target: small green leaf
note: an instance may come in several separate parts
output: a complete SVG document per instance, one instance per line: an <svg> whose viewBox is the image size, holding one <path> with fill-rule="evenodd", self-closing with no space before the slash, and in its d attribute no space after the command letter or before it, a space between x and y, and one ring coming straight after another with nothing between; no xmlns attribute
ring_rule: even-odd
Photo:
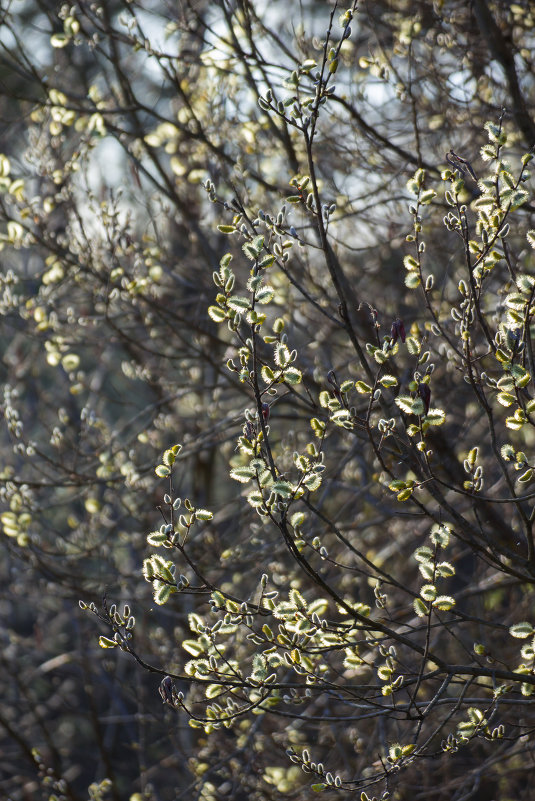
<svg viewBox="0 0 535 801"><path fill-rule="evenodd" d="M429 546L419 546L414 553L414 558L419 562L427 562L433 560L433 552Z"/></svg>
<svg viewBox="0 0 535 801"><path fill-rule="evenodd" d="M101 648L113 648L117 646L117 642L108 638L104 636L100 636L98 641Z"/></svg>
<svg viewBox="0 0 535 801"><path fill-rule="evenodd" d="M436 587L432 584L422 585L420 592L421 597L426 601L434 601L437 595Z"/></svg>
<svg viewBox="0 0 535 801"><path fill-rule="evenodd" d="M503 349L498 348L495 353L495 357L500 363L504 364L508 364L510 361L510 356L502 350Z"/></svg>
<svg viewBox="0 0 535 801"><path fill-rule="evenodd" d="M159 531L151 532L147 537L147 542L150 546L158 547L168 540L168 535Z"/></svg>
<svg viewBox="0 0 535 801"><path fill-rule="evenodd" d="M436 545L443 548L447 547L449 543L451 531L451 527L446 524L435 524L431 531L430 537L432 542Z"/></svg>
<svg viewBox="0 0 535 801"><path fill-rule="evenodd" d="M413 414L413 407L414 401L410 396L404 395L400 395L395 398L395 402L398 407L404 412L408 414Z"/></svg>
<svg viewBox="0 0 535 801"><path fill-rule="evenodd" d="M425 422L430 425L437 426L442 425L445 421L446 414L442 409L434 408L429 410L428 414L425 417Z"/></svg>
<svg viewBox="0 0 535 801"><path fill-rule="evenodd" d="M305 516L303 512L295 512L290 519L290 523L292 527L297 528L303 524L305 520Z"/></svg>
<svg viewBox="0 0 535 801"><path fill-rule="evenodd" d="M223 322L226 318L226 314L224 310L217 306L210 306L208 309L208 314L213 321L217 323Z"/></svg>
<svg viewBox="0 0 535 801"><path fill-rule="evenodd" d="M257 259L259 254L258 250L254 246L251 242L247 242L242 245L242 249L244 253L249 259L253 261Z"/></svg>
<svg viewBox="0 0 535 801"><path fill-rule="evenodd" d="M244 297L232 295L228 300L228 306L236 311L246 310L250 308L250 304L248 299Z"/></svg>
<svg viewBox="0 0 535 801"><path fill-rule="evenodd" d="M267 254L258 261L258 265L259 269L267 269L273 264L275 260L275 255Z"/></svg>
<svg viewBox="0 0 535 801"><path fill-rule="evenodd" d="M311 474L304 479L303 483L306 488L311 492L315 492L321 486L322 480L321 475L317 474Z"/></svg>
<svg viewBox="0 0 535 801"><path fill-rule="evenodd" d="M378 678L382 681L387 681L391 678L393 670L387 665L381 665L377 671Z"/></svg>
<svg viewBox="0 0 535 801"><path fill-rule="evenodd" d="M411 177L406 185L407 190L413 195L418 196L420 187L420 183L415 177Z"/></svg>
<svg viewBox="0 0 535 801"><path fill-rule="evenodd" d="M515 451L512 445L506 444L501 447L500 451L502 458L506 461L512 461L515 457Z"/></svg>
<svg viewBox="0 0 535 801"><path fill-rule="evenodd" d="M261 376L264 382L268 384L275 380L275 374L271 368L267 365L264 365L261 369Z"/></svg>
<svg viewBox="0 0 535 801"><path fill-rule="evenodd" d="M300 383L302 379L302 375L301 371L294 367L289 367L284 370L284 379L287 384L294 385Z"/></svg>
<svg viewBox="0 0 535 801"><path fill-rule="evenodd" d="M173 465L176 459L176 455L173 449L167 449L164 453L162 459L163 464L169 467Z"/></svg>
<svg viewBox="0 0 535 801"><path fill-rule="evenodd" d="M499 392L496 397L499 403L504 406L507 407L511 406L516 400L515 396L509 393L505 392Z"/></svg>
<svg viewBox="0 0 535 801"><path fill-rule="evenodd" d="M432 188L421 193L419 197L419 201L421 205L427 205L438 195Z"/></svg>
<svg viewBox="0 0 535 801"><path fill-rule="evenodd" d="M284 368L290 364L290 352L288 348L285 344L278 342L275 347L274 359L277 366Z"/></svg>
<svg viewBox="0 0 535 801"><path fill-rule="evenodd" d="M255 472L252 468L248 467L238 467L230 471L230 477L237 481L241 483L247 483L255 476Z"/></svg>
<svg viewBox="0 0 535 801"><path fill-rule="evenodd" d="M469 463L472 467L474 466L477 460L479 452L479 448L476 446L470 450L468 454L467 459Z"/></svg>
<svg viewBox="0 0 535 801"><path fill-rule="evenodd" d="M404 257L403 261L405 268L409 271L417 271L419 266L417 262L412 255L408 255Z"/></svg>
<svg viewBox="0 0 535 801"><path fill-rule="evenodd" d="M418 617L423 617L427 615L429 611L425 604L420 598L416 598L413 602L413 607L415 612Z"/></svg>
<svg viewBox="0 0 535 801"><path fill-rule="evenodd" d="M525 203L529 197L529 193L523 189L518 189L513 192L511 199L510 197L511 210L515 210Z"/></svg>
<svg viewBox="0 0 535 801"><path fill-rule="evenodd" d="M184 649L189 653L195 657L200 656L204 651L204 649L197 640L183 640L181 644Z"/></svg>
<svg viewBox="0 0 535 801"><path fill-rule="evenodd" d="M211 684L207 686L205 693L206 698L210 700L215 698L222 694L224 690L220 685L216 684Z"/></svg>
<svg viewBox="0 0 535 801"><path fill-rule="evenodd" d="M284 498L288 498L292 492L292 486L288 482L279 480L274 482L271 486L270 489L278 495Z"/></svg>
<svg viewBox="0 0 535 801"><path fill-rule="evenodd" d="M432 581L434 574L434 565L430 562L421 562L419 565L419 571L424 579L427 581Z"/></svg>
<svg viewBox="0 0 535 801"><path fill-rule="evenodd" d="M535 632L532 626L529 622L522 622L515 624L509 628L509 632L514 638L524 639L534 634Z"/></svg>
<svg viewBox="0 0 535 801"><path fill-rule="evenodd" d="M259 253L262 249L264 245L264 237L263 235L259 235L255 237L252 239L251 244L255 250Z"/></svg>
<svg viewBox="0 0 535 801"><path fill-rule="evenodd" d="M531 379L531 375L525 368L518 364L512 364L510 368L510 372L514 380L514 382L517 387L524 388L529 383Z"/></svg>
<svg viewBox="0 0 535 801"><path fill-rule="evenodd" d="M379 379L379 383L384 387L388 387L397 386L398 382L397 378L392 375L384 375Z"/></svg>
<svg viewBox="0 0 535 801"><path fill-rule="evenodd" d="M416 289L420 285L421 281L420 277L417 273L411 272L405 278L404 282L408 289Z"/></svg>
<svg viewBox="0 0 535 801"><path fill-rule="evenodd" d="M414 337L410 336L406 338L406 346L408 351L410 355L419 355L421 348L421 343Z"/></svg>
<svg viewBox="0 0 535 801"><path fill-rule="evenodd" d="M522 475L518 477L518 481L523 483L527 483L531 481L533 476L533 472L534 472L532 468L527 469Z"/></svg>
<svg viewBox="0 0 535 801"><path fill-rule="evenodd" d="M64 48L69 42L69 38L63 33L58 33L52 35L50 39L50 43L52 47L59 49Z"/></svg>
<svg viewBox="0 0 535 801"><path fill-rule="evenodd" d="M353 428L353 424L349 410L343 409L339 409L334 411L331 417L332 422L337 426L345 428L349 430Z"/></svg>
<svg viewBox="0 0 535 801"><path fill-rule="evenodd" d="M156 604L161 605L165 604L169 598L172 592L173 588L168 584L164 584L157 589L154 593L154 599Z"/></svg>
<svg viewBox="0 0 535 801"><path fill-rule="evenodd" d="M438 609L442 611L447 611L451 609L455 604L455 599L450 596L440 595L435 599L433 603L433 607Z"/></svg>
<svg viewBox="0 0 535 801"><path fill-rule="evenodd" d="M262 493L256 490L248 494L247 499L248 502L251 507L257 509L263 506L264 500Z"/></svg>

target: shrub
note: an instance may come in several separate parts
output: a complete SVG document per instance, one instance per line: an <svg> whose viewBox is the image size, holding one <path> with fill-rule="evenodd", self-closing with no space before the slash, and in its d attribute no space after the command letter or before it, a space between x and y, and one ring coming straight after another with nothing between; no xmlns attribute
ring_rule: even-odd
<svg viewBox="0 0 535 801"><path fill-rule="evenodd" d="M9 56L28 79L25 154L16 141L0 162L5 338L3 534L7 555L8 644L4 666L13 679L1 720L8 744L23 756L10 767L9 792L19 791L27 779L64 797L155 797L305 798L310 791L386 797L473 797L476 792L522 797L529 767L535 631L531 611L533 575L533 357L531 312L535 288L529 166L533 134L527 78L503 48L508 28L526 45L533 20L530 9L473 4L488 41L471 51L470 13L452 1L409 15L401 3L342 11L303 4L303 27L286 28L278 4L263 12L258 3L182 3L173 20L167 7L62 8L39 45L50 59L50 80L30 66L40 32ZM513 112L491 110L500 91L491 60L502 63ZM58 712L52 687L74 712ZM15 41L22 18L5 17ZM29 632L39 632L36 656Z"/></svg>

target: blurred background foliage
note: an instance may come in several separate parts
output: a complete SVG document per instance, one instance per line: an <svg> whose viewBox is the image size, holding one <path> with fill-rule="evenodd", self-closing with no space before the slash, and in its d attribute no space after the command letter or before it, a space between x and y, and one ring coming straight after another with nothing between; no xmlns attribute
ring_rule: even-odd
<svg viewBox="0 0 535 801"><path fill-rule="evenodd" d="M254 718L208 736L188 726L187 717L159 704L158 676L142 670L127 655L99 649L97 626L76 602L127 602L136 616L136 650L151 666L179 674L187 656L178 643L190 635L187 615L207 608L207 593L183 593L159 609L141 572L148 532L158 527L165 484L153 475L162 451L176 441L184 445L173 483L177 494L214 511L214 520L189 542L189 557L214 585L248 599L265 571L276 590L308 589L275 529L266 527L242 499L228 468L242 463L235 447L254 398L224 363L236 354L232 334L206 315L215 295L212 275L225 251L233 252L237 282L245 286L250 267L238 240L217 230L239 209L276 216L309 168L305 138L283 116L266 112L257 102L269 89L278 100L292 93L292 71L305 64L301 83L312 95L333 3L312 1L208 0L81 2L71 5L41 0L6 0L0 13L0 114L2 133L0 183L2 397L0 581L2 697L0 701L0 795L13 801L54 797L72 799L272 799L309 796L309 777L283 754L286 747L316 745L328 761L354 778L365 764L377 764L382 747L399 739L396 716L340 723L337 694L324 698L311 717ZM535 143L534 8L530 0L362 0L340 49L333 93L319 114L312 158L323 203L337 206L328 228L329 245L343 269L348 314L362 344L388 334L396 317L416 336L428 330L423 295L407 290L403 262L412 225L406 182L419 167L441 195L425 213L423 233L435 278L434 306L446 330L455 330L450 312L465 265L462 244L441 222L448 210L439 178L450 149L468 160L480 178L484 122L502 120L512 170ZM408 557L429 535L430 518L384 489L369 441L334 428L325 443L327 473L314 503L320 511L309 536L322 535L333 561L324 572L342 598L375 606L380 571L396 577L392 614L414 614L400 587L418 588L417 564ZM291 346L297 349L306 391L278 395L269 424L280 465L290 470L293 451L304 447L330 369L341 379L359 377L313 214L285 204L284 227L294 226L302 246L268 276L276 297L266 313L284 318ZM470 495L456 495L451 502L470 524L492 532L478 550L459 539L453 545L459 606L476 621L456 636L461 654L495 627L495 655L508 666L518 658L507 626L531 617L533 576L526 567L500 574L500 565L522 541L521 516L515 503L478 508ZM507 712L526 738L511 737L493 750L481 739L452 766L436 743L434 761L416 762L393 792L396 798L528 799L533 715L522 705L521 722L512 705ZM446 342L434 345L433 403L449 415L434 442L448 481L463 484L462 463L469 449L481 443L488 493L502 492L488 426ZM532 200L517 209L508 242L521 273L534 273L534 256L525 239L535 208ZM325 521L329 521L364 554L369 564L347 551ZM507 270L501 267L490 312L498 311ZM481 191L468 175L462 200L469 205ZM410 381L415 364L407 357L400 367L400 385ZM534 436L523 428L516 445L528 451ZM202 184L209 178L219 201L212 203ZM368 400L357 397L357 412L364 417Z"/></svg>

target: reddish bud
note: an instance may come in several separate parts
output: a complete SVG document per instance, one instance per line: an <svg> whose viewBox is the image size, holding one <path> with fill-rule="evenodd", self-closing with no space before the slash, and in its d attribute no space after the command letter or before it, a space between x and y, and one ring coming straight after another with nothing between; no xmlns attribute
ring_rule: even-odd
<svg viewBox="0 0 535 801"><path fill-rule="evenodd" d="M243 427L243 431L244 435L247 439L252 440L256 437L256 430L253 424L248 420Z"/></svg>
<svg viewBox="0 0 535 801"><path fill-rule="evenodd" d="M341 395L340 387L337 380L335 375L334 370L330 370L327 375L328 382L332 385L333 389L333 393L337 400L343 405L342 393Z"/></svg>
<svg viewBox="0 0 535 801"><path fill-rule="evenodd" d="M162 698L163 703L166 703L174 707L173 692L174 688L172 680L170 676L165 676L161 682L159 686L159 692Z"/></svg>
<svg viewBox="0 0 535 801"><path fill-rule="evenodd" d="M400 318L396 318L392 324L391 328L391 332L392 346L394 346L399 338L403 344L405 343L406 337L405 327L403 322Z"/></svg>
<svg viewBox="0 0 535 801"><path fill-rule="evenodd" d="M339 387L334 370L330 370L327 375L327 379L330 384L336 388L340 388Z"/></svg>
<svg viewBox="0 0 535 801"><path fill-rule="evenodd" d="M422 382L418 384L418 393L422 401L423 401L425 414L427 415L429 411L431 396L431 391L428 384Z"/></svg>

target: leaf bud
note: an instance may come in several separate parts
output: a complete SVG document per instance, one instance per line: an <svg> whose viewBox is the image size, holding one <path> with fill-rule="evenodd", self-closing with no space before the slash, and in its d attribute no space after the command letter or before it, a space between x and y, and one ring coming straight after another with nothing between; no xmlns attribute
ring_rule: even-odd
<svg viewBox="0 0 535 801"><path fill-rule="evenodd" d="M424 406L425 414L427 415L429 411L431 396L431 391L428 384L421 381L418 385L418 394L423 402Z"/></svg>
<svg viewBox="0 0 535 801"><path fill-rule="evenodd" d="M391 343L393 347L399 338L403 344L406 339L406 334L405 327L403 322L400 318L396 318L392 324L391 329Z"/></svg>
<svg viewBox="0 0 535 801"><path fill-rule="evenodd" d="M161 682L159 686L159 693L162 699L162 702L174 706L173 699L173 693L174 687L173 682L170 676L165 676Z"/></svg>

